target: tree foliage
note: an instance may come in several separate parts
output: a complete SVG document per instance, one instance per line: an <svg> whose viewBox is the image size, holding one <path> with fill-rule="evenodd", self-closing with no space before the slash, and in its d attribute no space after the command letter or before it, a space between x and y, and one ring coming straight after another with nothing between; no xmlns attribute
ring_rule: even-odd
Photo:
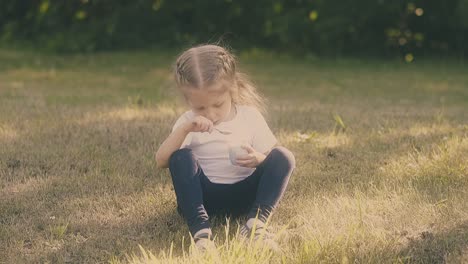
<svg viewBox="0 0 468 264"><path fill-rule="evenodd" d="M196 0L192 1L174 0L112 0L3 0L0 12L0 37L5 42L18 40L37 43L42 47L56 51L89 51L120 48L144 47L154 45L186 45L192 43L213 42L224 36L232 43L244 47L260 47L299 52L312 52L320 54L342 54L365 53L374 54L445 53L460 54L468 49L464 39L468 32L468 0L416 0L412 1L402 0L266 0Z"/></svg>

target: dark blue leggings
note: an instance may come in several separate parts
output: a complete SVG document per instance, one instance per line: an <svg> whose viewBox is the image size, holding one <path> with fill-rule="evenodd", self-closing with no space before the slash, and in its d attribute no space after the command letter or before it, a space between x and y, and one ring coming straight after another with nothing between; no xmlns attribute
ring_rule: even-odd
<svg viewBox="0 0 468 264"><path fill-rule="evenodd" d="M212 183L205 175L198 162L190 149L179 149L172 154L169 161L169 167L177 199L178 209L187 222L192 235L204 228L210 228L209 215L221 213L236 215L247 213L249 218L258 216L263 222L267 219L277 205L285 191L290 177L295 167L295 158L289 150L283 147L274 147L261 165L257 167L253 174L241 181L233 184L224 184Z"/></svg>

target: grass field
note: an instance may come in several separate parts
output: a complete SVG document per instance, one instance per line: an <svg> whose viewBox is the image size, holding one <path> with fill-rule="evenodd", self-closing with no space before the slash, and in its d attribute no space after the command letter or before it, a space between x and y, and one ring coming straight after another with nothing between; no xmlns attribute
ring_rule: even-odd
<svg viewBox="0 0 468 264"><path fill-rule="evenodd" d="M284 252L275 254L253 247L242 247L234 239L226 238L224 219L213 219L222 263L468 263L468 67L454 62L422 62L417 60L413 63L349 60L294 59L254 53L242 53L240 57L242 65L270 101L266 118L280 142L295 153L297 165L284 198L272 219L272 230L286 229L278 239ZM10 50L0 50L0 263L153 263L218 261L212 256L187 256L188 229L176 211L176 201L168 171L155 169L154 153L168 134L176 117L185 110L172 89L170 66L175 54L153 51L64 56L41 55ZM229 237L235 236L236 222L231 220L228 230Z"/></svg>

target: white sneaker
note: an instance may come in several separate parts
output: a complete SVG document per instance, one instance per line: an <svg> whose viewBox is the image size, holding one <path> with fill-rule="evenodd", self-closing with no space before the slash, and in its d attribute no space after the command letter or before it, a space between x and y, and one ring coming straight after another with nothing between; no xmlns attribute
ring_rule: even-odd
<svg viewBox="0 0 468 264"><path fill-rule="evenodd" d="M281 250L278 244L274 239L274 235L268 231L266 225L262 224L255 225L251 228L248 227L246 223L240 227L240 232L239 230L240 235L244 240L249 241L252 237L252 241L259 242L269 249L275 252L280 252Z"/></svg>
<svg viewBox="0 0 468 264"><path fill-rule="evenodd" d="M198 232L197 232L194 237L195 247L198 251L204 253L204 252L216 249L216 247L212 239L212 237L211 230L208 231L202 230Z"/></svg>

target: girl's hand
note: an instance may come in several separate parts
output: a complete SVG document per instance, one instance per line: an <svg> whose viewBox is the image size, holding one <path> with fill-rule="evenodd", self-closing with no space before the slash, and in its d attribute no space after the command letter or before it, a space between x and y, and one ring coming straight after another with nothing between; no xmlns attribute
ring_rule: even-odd
<svg viewBox="0 0 468 264"><path fill-rule="evenodd" d="M202 116L195 116L193 119L187 122L187 131L190 132L207 132L211 133L213 130L213 122L210 120Z"/></svg>
<svg viewBox="0 0 468 264"><path fill-rule="evenodd" d="M262 153L256 151L249 145L244 144L244 145L240 146L246 150L247 150L248 154L244 156L237 158L236 161L239 166L253 168L257 167L260 164L265 160L266 156Z"/></svg>

